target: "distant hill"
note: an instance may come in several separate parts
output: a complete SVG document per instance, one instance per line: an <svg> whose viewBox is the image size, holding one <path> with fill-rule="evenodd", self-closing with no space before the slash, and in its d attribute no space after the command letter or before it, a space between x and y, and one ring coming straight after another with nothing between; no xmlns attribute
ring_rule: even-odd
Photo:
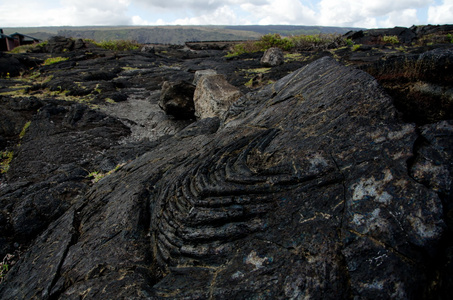
<svg viewBox="0 0 453 300"><path fill-rule="evenodd" d="M264 34L273 33L278 33L285 36L290 35L312 34L325 33L336 33L343 34L351 30L359 30L356 28L309 26L281 25L248 25L246 26L147 26L143 27L133 26L94 26L72 27L68 26L60 27L7 28L4 28L5 33L9 34L17 32L33 36L40 39L45 40L52 36L58 35L75 38L91 39L99 41L123 39L128 40L134 40L141 43L182 44L188 41L218 41L241 40L250 40L257 39Z"/></svg>
<svg viewBox="0 0 453 300"><path fill-rule="evenodd" d="M322 34L331 34L335 33L342 34L352 30L359 30L364 28L342 27L335 27L313 26L289 25L266 25L262 26L258 25L247 25L243 26L227 26L224 28L229 29L251 31L258 33L262 35L270 33L276 33L287 36L288 35L301 35L305 34L307 35L324 33Z"/></svg>

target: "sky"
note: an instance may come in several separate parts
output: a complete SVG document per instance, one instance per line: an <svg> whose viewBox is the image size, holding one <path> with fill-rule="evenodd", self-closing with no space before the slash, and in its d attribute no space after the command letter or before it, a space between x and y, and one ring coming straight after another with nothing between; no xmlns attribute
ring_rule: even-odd
<svg viewBox="0 0 453 300"><path fill-rule="evenodd" d="M0 27L78 26L101 25L106 26L117 25L301 25L337 26L346 27L379 28L387 28L397 26L409 27L413 25L438 24L453 24L453 0L253 0L249 1L233 0L95 0L0 0Z"/></svg>

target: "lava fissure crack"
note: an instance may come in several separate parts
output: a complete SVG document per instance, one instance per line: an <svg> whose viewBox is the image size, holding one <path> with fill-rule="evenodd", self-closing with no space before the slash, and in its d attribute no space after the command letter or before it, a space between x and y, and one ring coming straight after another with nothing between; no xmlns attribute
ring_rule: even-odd
<svg viewBox="0 0 453 300"><path fill-rule="evenodd" d="M347 194L346 182L346 178L339 165L332 153L330 153L330 156L336 167L342 179L341 182L343 189L343 206L341 210L341 215L340 224L339 229L338 227L340 242L343 238L343 236L342 232L344 228L344 225L346 217L346 209L347 197L346 192Z"/></svg>
<svg viewBox="0 0 453 300"><path fill-rule="evenodd" d="M420 154L419 153L420 149L425 146L430 144L428 140L421 135L420 128L417 126L415 129L417 136L417 137L414 142L412 148L412 153L413 155L407 159L406 163L407 173L410 178L416 182L421 184L425 186L427 188L431 190L431 189L427 183L419 180L415 178L411 172L411 171L415 164Z"/></svg>
<svg viewBox="0 0 453 300"><path fill-rule="evenodd" d="M85 201L81 206L73 211L72 230L71 238L65 248L59 262L52 281L47 290L47 294L49 298L49 300L58 299L60 295L64 292L64 290L60 290L52 292L53 289L60 278L62 274L60 274L63 265L69 252L70 248L78 242L81 233L80 232L81 221L80 214L85 207L89 201Z"/></svg>
<svg viewBox="0 0 453 300"><path fill-rule="evenodd" d="M372 241L387 250L394 254L402 260L412 265L417 265L417 262L413 259L407 256L396 249L390 245L375 238L369 235L361 233L352 229L347 229L349 232L362 238L370 239Z"/></svg>

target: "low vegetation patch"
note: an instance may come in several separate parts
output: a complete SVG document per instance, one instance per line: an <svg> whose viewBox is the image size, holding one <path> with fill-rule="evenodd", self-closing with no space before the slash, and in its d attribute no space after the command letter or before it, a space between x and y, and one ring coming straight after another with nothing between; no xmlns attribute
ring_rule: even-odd
<svg viewBox="0 0 453 300"><path fill-rule="evenodd" d="M352 51L356 51L363 45L360 44L356 44L352 46Z"/></svg>
<svg viewBox="0 0 453 300"><path fill-rule="evenodd" d="M107 50L120 51L136 50L141 48L142 45L135 41L123 40L110 40L99 42L97 42L93 40L88 41L97 46Z"/></svg>
<svg viewBox="0 0 453 300"><path fill-rule="evenodd" d="M12 255L11 253L6 254L2 261L0 261L0 285L4 280L6 275L11 268L11 267L15 265L20 258L22 251L18 250L15 250Z"/></svg>
<svg viewBox="0 0 453 300"><path fill-rule="evenodd" d="M298 53L288 53L284 55L284 58L285 62L298 61L304 58L304 56L302 54Z"/></svg>
<svg viewBox="0 0 453 300"><path fill-rule="evenodd" d="M249 88L253 87L256 83L255 81L259 81L261 86L266 84L263 81L263 75L267 73L272 69L268 67L262 67L264 68L246 69L242 69L241 72L245 73L245 79L249 79L244 85ZM270 80L269 83L271 83Z"/></svg>
<svg viewBox="0 0 453 300"><path fill-rule="evenodd" d="M423 36L418 42L417 44L422 46L426 45L443 44L452 44L453 42L453 36L450 32L449 34L431 34Z"/></svg>
<svg viewBox="0 0 453 300"><path fill-rule="evenodd" d="M276 46L284 51L299 51L322 50L341 47L342 46L348 45L348 41L343 36L336 34L326 34L304 35L282 37L278 34L268 34L262 36L258 41L248 41L243 43L237 44L231 49L227 55L227 57L231 57L243 54L263 51Z"/></svg>
<svg viewBox="0 0 453 300"><path fill-rule="evenodd" d="M104 49L116 51L122 51L135 50L140 49L142 45L136 41L126 40L105 40L101 42L96 41L91 39L84 39L84 41L88 42L97 46ZM38 44L24 45L15 48L9 53L16 53L14 54L32 52L36 49L42 49L49 43L46 41ZM66 49L62 52L67 52L69 49Z"/></svg>
<svg viewBox="0 0 453 300"><path fill-rule="evenodd" d="M340 47L348 45L348 41L341 35L335 34L318 34L316 35L303 35L290 37L294 46L294 49L298 51L323 50L331 49Z"/></svg>
<svg viewBox="0 0 453 300"><path fill-rule="evenodd" d="M264 68L248 69L244 69L242 70L248 73L252 73L257 74L266 73L270 71L272 69L269 67L262 67Z"/></svg>
<svg viewBox="0 0 453 300"><path fill-rule="evenodd" d="M44 42L43 42L36 44L25 45L19 46L13 49L10 53L14 53L15 54L32 52L35 49L44 47L48 42L46 41Z"/></svg>
<svg viewBox="0 0 453 300"><path fill-rule="evenodd" d="M382 38L382 42L385 44L398 44L400 43L399 38L395 35L390 36L384 35Z"/></svg>
<svg viewBox="0 0 453 300"><path fill-rule="evenodd" d="M50 57L45 60L43 64L44 66L53 64L68 60L70 58L64 57Z"/></svg>
<svg viewBox="0 0 453 300"><path fill-rule="evenodd" d="M4 277L9 270L9 266L8 264L4 262L0 262L0 283L3 282L4 278Z"/></svg>
<svg viewBox="0 0 453 300"><path fill-rule="evenodd" d="M5 173L9 170L10 162L12 161L14 153L12 152L14 151L1 151L0 154L0 173Z"/></svg>
<svg viewBox="0 0 453 300"><path fill-rule="evenodd" d="M50 81L52 79L52 75L43 75L38 72L34 72L17 80L18 83L5 90L0 92L0 96L19 97L29 97L31 93L33 96L42 99L46 99L51 98L64 101L80 103L88 105L90 108L95 109L99 108L99 106L92 103L96 96L94 93L88 94L84 96L80 96L70 95L70 91L62 88L63 87L58 87L59 89L50 90L49 88L40 88L32 90L33 85L38 85L38 86ZM28 128L23 129L23 134L25 134L25 130ZM80 83L74 82L75 85ZM101 91L99 88L97 92Z"/></svg>
<svg viewBox="0 0 453 300"><path fill-rule="evenodd" d="M27 130L31 123L31 121L30 121L26 122L26 123L22 129L19 135L19 138L22 139L24 137Z"/></svg>
<svg viewBox="0 0 453 300"><path fill-rule="evenodd" d="M119 164L113 169L105 173L97 171L90 172L87 176L87 178L91 178L92 183L95 183L99 181L105 177L113 173L126 164L124 162L123 164Z"/></svg>

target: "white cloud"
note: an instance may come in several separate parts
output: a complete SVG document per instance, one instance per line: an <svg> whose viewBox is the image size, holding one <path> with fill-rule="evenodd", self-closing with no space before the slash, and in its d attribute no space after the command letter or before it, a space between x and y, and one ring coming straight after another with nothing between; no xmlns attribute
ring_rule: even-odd
<svg viewBox="0 0 453 300"><path fill-rule="evenodd" d="M388 14L388 16L385 20L381 21L379 21L377 27L386 28L397 26L401 26L408 27L419 24L419 21L417 17L417 10L415 9L404 9L406 10L392 12Z"/></svg>
<svg viewBox="0 0 453 300"><path fill-rule="evenodd" d="M247 3L240 5L241 9L250 13L255 24L263 25L272 24L301 24L305 25L316 24L317 22L315 15L315 11L308 7L303 5L300 0L269 0L266 4L256 3L257 4Z"/></svg>
<svg viewBox="0 0 453 300"><path fill-rule="evenodd" d="M322 0L163 0L39 0L0 0L1 26L10 27L16 26L107 25L177 25L197 25L212 24L217 25L258 24L262 25L277 24L341 26L364 27L368 28L377 27L410 26L414 24L439 23L453 23L453 0L443 0L439 5L440 0ZM429 15L429 19L420 20L416 17Z"/></svg>
<svg viewBox="0 0 453 300"><path fill-rule="evenodd" d="M441 5L434 6L430 6L428 10L428 20L427 18L428 23L433 24L452 24L453 22L453 0L444 0Z"/></svg>
<svg viewBox="0 0 453 300"><path fill-rule="evenodd" d="M115 0L103 1L81 0L62 0L60 3L64 6L60 9L55 11L55 17L59 16L57 20L63 24L74 25L82 25L86 24L99 25L107 25L130 24L130 17L127 16L127 9L130 4L130 0Z"/></svg>
<svg viewBox="0 0 453 300"><path fill-rule="evenodd" d="M127 16L127 9L131 1L127 0L91 1L93 0L62 0L58 2L49 0L35 1L28 1L19 0L20 4L12 1L5 5L0 3L0 14L2 17L2 26L57 26L70 25L74 26L81 25L122 25L131 23L131 18Z"/></svg>
<svg viewBox="0 0 453 300"><path fill-rule="evenodd" d="M369 28L378 27L410 26L418 22L416 8L420 8L425 7L433 2L433 0L392 0L370 1L355 0L351 1L347 0L321 0L319 4L319 11L320 21L323 25L363 27ZM382 19L385 21L378 21Z"/></svg>
<svg viewBox="0 0 453 300"><path fill-rule="evenodd" d="M363 6L365 13L369 14L373 16L380 16L385 15L392 12L405 10L409 8L413 9L423 7L432 3L433 3L433 0L397 0L399 1L393 0L382 0L380 1L359 1Z"/></svg>
<svg viewBox="0 0 453 300"><path fill-rule="evenodd" d="M205 24L210 25L232 25L236 24L236 15L234 11L229 7L225 5L226 6L219 7L214 11L210 13L194 17L187 17L182 19L178 19L173 22L172 21L173 25L201 25Z"/></svg>
<svg viewBox="0 0 453 300"><path fill-rule="evenodd" d="M219 8L226 6L238 5L244 3L244 0L164 0L166 1L158 0L134 0L135 4L150 8L154 10L165 10L169 9L174 10L185 10L205 12L208 11L215 11ZM258 5L262 5L269 1L265 0L253 0L246 2Z"/></svg>

